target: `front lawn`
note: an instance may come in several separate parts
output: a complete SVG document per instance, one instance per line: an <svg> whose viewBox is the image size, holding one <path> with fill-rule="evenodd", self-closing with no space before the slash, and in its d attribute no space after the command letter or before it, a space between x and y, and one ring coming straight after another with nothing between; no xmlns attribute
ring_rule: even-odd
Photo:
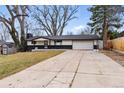
<svg viewBox="0 0 124 93"><path fill-rule="evenodd" d="M28 67L38 63L44 60L57 55L63 52L64 51L46 51L42 52L28 52L18 53L10 55L0 55L0 79L2 79L2 78L15 73L25 69Z"/></svg>
<svg viewBox="0 0 124 93"><path fill-rule="evenodd" d="M102 50L104 51L100 51L112 59L116 62L123 66L124 66L124 54L122 54L112 51Z"/></svg>

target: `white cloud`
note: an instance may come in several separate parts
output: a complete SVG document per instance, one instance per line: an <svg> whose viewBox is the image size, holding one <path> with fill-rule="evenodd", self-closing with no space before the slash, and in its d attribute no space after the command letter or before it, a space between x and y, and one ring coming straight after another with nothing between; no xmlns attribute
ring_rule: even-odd
<svg viewBox="0 0 124 93"><path fill-rule="evenodd" d="M73 31L73 34L78 34L82 32L80 31L86 27L87 26L80 25L79 26L73 27L71 30L72 33Z"/></svg>

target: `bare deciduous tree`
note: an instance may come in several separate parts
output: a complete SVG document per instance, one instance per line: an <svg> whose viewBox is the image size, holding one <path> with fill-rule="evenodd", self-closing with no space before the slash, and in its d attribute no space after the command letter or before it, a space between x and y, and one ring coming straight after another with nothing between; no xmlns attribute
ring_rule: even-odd
<svg viewBox="0 0 124 93"><path fill-rule="evenodd" d="M36 20L40 26L42 30L46 32L47 35L51 36L62 35L64 28L67 26L68 22L75 18L76 18L75 14L78 10L78 7L76 6L62 6L64 5L59 6L53 5L54 6L49 6L37 7L35 6L36 11L34 12L33 16Z"/></svg>
<svg viewBox="0 0 124 93"><path fill-rule="evenodd" d="M67 31L67 35L73 35L73 32L71 32Z"/></svg>
<svg viewBox="0 0 124 93"><path fill-rule="evenodd" d="M21 15L22 16L17 16L18 21L20 26L21 33L20 34L20 47L22 51L25 51L26 49L27 44L26 43L26 36L25 25L26 21L25 23L25 18L27 15L27 11L28 7L25 5L21 6L13 6L14 8L13 9L15 14L17 15Z"/></svg>
<svg viewBox="0 0 124 93"><path fill-rule="evenodd" d="M3 14L1 12L0 16L0 20L7 28L12 38L15 43L16 46L18 50L25 51L26 45L26 40L25 29L24 25L26 23L24 23L26 15L27 16L26 12L27 10L27 6L23 5L24 6L11 5L13 6L6 5L6 8L10 16L9 17L9 18ZM21 32L20 30L20 35L19 37L19 32L17 30L15 26L16 26L16 21L17 23L16 18L18 20Z"/></svg>
<svg viewBox="0 0 124 93"><path fill-rule="evenodd" d="M91 30L90 27L86 27L83 29L81 29L81 31L80 35L89 34L91 34Z"/></svg>
<svg viewBox="0 0 124 93"><path fill-rule="evenodd" d="M9 34L7 29L2 22L0 25L0 32L1 38L0 39L5 41L9 40L10 35Z"/></svg>

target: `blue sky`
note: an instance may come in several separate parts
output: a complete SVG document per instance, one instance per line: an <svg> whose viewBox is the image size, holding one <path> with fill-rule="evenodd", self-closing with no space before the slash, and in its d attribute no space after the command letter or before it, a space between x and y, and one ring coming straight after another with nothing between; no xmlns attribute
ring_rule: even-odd
<svg viewBox="0 0 124 93"><path fill-rule="evenodd" d="M74 32L72 33L77 34L81 32L77 29L81 29L82 27L82 29L86 27L88 22L90 21L91 11L90 13L87 9L91 6L86 5L83 5L79 6L79 9L77 13L76 14L77 18L71 21L70 22L66 28L65 29L64 34L66 34L68 30L68 32Z"/></svg>

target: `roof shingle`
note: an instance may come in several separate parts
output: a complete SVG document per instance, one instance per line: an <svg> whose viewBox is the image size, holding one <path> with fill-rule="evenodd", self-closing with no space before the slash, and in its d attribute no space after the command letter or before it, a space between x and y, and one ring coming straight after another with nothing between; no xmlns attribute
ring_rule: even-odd
<svg viewBox="0 0 124 93"><path fill-rule="evenodd" d="M28 39L26 40L31 41L35 39L42 38L53 40L96 40L101 39L96 35L63 35L61 36L36 36Z"/></svg>

